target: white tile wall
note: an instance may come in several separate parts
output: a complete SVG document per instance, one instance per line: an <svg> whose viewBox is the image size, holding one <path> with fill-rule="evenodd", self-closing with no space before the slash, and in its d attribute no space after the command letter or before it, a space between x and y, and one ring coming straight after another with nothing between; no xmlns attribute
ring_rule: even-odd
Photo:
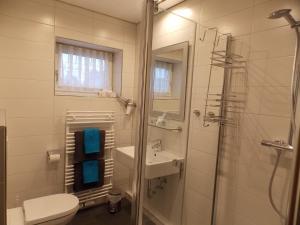
<svg viewBox="0 0 300 225"><path fill-rule="evenodd" d="M59 96L54 96L54 50L55 36L58 36L121 49L124 53L123 84L123 93L130 97L134 97L136 62L136 47L137 25L51 0L1 0L0 5L0 65L1 69L0 78L0 108L7 110L8 142L8 208L15 207L21 205L22 200L63 191L63 160L57 165L49 165L46 160L46 151L52 149L59 149L63 154L64 142L64 115L67 110L111 110L116 111L116 138L117 146L128 145L132 144L132 118L125 117L123 108L115 99L107 98Z"/></svg>
<svg viewBox="0 0 300 225"><path fill-rule="evenodd" d="M248 73L246 108L242 117L239 131L235 134L228 130L225 142L232 145L225 148L220 171L220 185L218 193L217 225L245 225L280 224L280 219L271 207L268 198L268 183L274 164L276 154L260 146L261 139L287 139L289 124L289 93L295 44L295 36L294 32L283 19L273 20L266 19L273 10L284 8L293 8L292 14L300 20L300 2L296 0L231 0L227 1L217 0L188 0L174 8L174 11L179 12L187 9L191 11L189 17L199 22L198 37L203 35L203 26L209 27L213 26L223 33L231 32L238 41L234 41L233 50L249 58L247 67ZM201 128L202 119L191 115L187 173L184 208L184 225L210 225L210 213L212 198L214 166L216 157L216 142L218 134L218 127ZM203 114L204 95L208 77L209 52L211 51L211 37L208 33L206 42L202 42L197 39L193 83L191 112L195 109L200 109ZM282 157L276 178L273 192L277 205L285 212L286 193L292 156L287 154ZM220 85L218 81L213 80L212 84L216 87ZM237 83L241 81L233 81Z"/></svg>

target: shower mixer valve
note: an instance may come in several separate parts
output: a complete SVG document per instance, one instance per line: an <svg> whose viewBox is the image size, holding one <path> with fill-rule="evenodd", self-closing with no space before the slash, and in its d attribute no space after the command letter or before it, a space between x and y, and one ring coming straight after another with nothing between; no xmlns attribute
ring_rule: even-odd
<svg viewBox="0 0 300 225"><path fill-rule="evenodd" d="M261 145L268 147L274 148L278 150L289 151L293 151L293 146L289 145L289 144L282 140L274 140L272 141L268 140L262 140L261 143Z"/></svg>

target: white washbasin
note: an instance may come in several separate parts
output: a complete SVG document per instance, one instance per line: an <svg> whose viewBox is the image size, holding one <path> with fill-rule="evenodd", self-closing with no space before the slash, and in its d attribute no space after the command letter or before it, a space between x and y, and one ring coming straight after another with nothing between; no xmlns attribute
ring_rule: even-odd
<svg viewBox="0 0 300 225"><path fill-rule="evenodd" d="M184 159L174 154L167 151L163 151L155 152L147 149L146 161L145 178L147 179L151 179L180 173L181 162L182 163ZM125 147L116 148L115 153L115 159L130 168L133 168L134 158L134 154L135 146L129 146Z"/></svg>

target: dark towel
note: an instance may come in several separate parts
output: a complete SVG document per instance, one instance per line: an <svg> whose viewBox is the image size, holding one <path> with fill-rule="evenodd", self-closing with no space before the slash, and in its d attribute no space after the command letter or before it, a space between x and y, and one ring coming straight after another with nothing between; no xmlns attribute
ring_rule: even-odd
<svg viewBox="0 0 300 225"><path fill-rule="evenodd" d="M75 151L74 158L75 162L79 162L85 160L91 160L95 159L102 158L104 157L105 145L105 134L106 136L105 130L100 130L100 151L99 153L87 154L84 153L84 138L83 131L79 131L75 132Z"/></svg>
<svg viewBox="0 0 300 225"><path fill-rule="evenodd" d="M104 159L101 159L97 160L91 160L96 162L98 165L98 181L95 181L95 177L92 178L94 179L88 180L92 182L84 183L87 181L85 180L84 179L84 164L90 162L89 160L78 163L75 163L74 172L75 172L74 177L74 185L73 187L75 192L77 192L93 188L95 188L103 186L104 182L105 164Z"/></svg>
<svg viewBox="0 0 300 225"><path fill-rule="evenodd" d="M101 142L99 129L95 128L86 128L83 130L84 138L84 150L85 154L89 154L98 153L100 152L100 142Z"/></svg>

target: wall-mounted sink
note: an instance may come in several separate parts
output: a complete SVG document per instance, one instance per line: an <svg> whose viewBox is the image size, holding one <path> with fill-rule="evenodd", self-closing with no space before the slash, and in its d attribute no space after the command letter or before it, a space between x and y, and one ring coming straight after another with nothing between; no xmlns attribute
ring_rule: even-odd
<svg viewBox="0 0 300 225"><path fill-rule="evenodd" d="M145 179L151 179L159 177L167 176L180 173L181 164L183 161L185 159L174 154L167 151L158 151L160 152L152 151L150 147L147 151L146 160ZM124 147L116 148L115 155L115 159L130 168L133 168L134 157L134 153L135 147L133 146Z"/></svg>

